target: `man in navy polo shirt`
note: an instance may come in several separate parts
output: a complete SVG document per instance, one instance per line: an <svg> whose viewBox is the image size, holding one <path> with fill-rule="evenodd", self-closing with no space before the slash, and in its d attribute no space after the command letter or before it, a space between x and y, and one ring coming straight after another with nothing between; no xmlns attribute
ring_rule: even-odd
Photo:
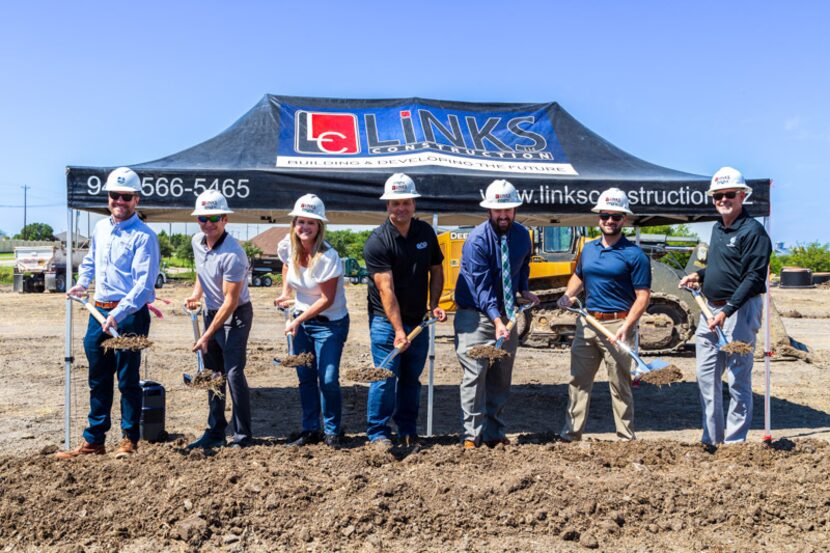
<svg viewBox="0 0 830 553"><path fill-rule="evenodd" d="M626 193L616 188L610 188L602 193L592 211L599 213L599 226L602 238L586 243L575 271L568 283L565 294L559 300L560 307L568 307L584 288L586 296L585 308L614 334L614 339L608 339L588 325L581 317L577 319L576 333L571 349L571 379L569 385L569 401L562 438L567 441L581 439L587 420L593 382L601 361L605 361L609 382L616 433L619 438L627 440L635 439L633 424L634 410L630 370L632 359L615 345L618 340L628 343L633 339L639 319L649 304L651 280L650 261L642 250L622 235L627 215L632 215Z"/></svg>
<svg viewBox="0 0 830 553"><path fill-rule="evenodd" d="M440 321L446 320L446 314L438 305L444 281L441 251L435 233L430 225L415 218L415 198L420 197L411 177L397 172L386 181L382 200L386 200L389 219L375 230L364 245L364 257L369 274L368 299L371 348L374 364L379 364L393 348L400 347L402 352L386 367L396 375L370 386L367 403L367 434L370 442L384 448L392 446L389 422L394 419L401 445L414 446L417 438L417 421L420 398L420 376L426 360L429 344L428 333L423 332L410 343L406 335L419 325L428 311Z"/></svg>
<svg viewBox="0 0 830 553"><path fill-rule="evenodd" d="M456 353L464 371L460 388L460 395L463 419L463 447L469 449L478 447L483 443L489 446L508 443L502 413L509 395L515 354L518 344L518 331L506 329L508 321L518 316L516 298L520 295L535 305L540 301L529 289L529 265L532 247L528 229L515 221L516 210L522 203L515 188L507 180L496 180L488 186L480 206L488 209L489 219L475 227L463 245L461 266L455 292L455 301L458 307L454 321ZM469 348L485 344L493 345L500 338L505 338L502 348L510 354L491 363L485 359L474 359L468 355Z"/></svg>

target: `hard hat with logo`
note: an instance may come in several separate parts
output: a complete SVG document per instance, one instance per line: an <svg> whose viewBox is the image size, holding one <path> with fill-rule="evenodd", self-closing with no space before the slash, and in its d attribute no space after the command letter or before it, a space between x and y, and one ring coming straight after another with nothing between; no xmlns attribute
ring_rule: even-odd
<svg viewBox="0 0 830 553"><path fill-rule="evenodd" d="M109 173L103 190L106 191L141 194L141 182L139 176L131 169L127 167L120 167Z"/></svg>
<svg viewBox="0 0 830 553"><path fill-rule="evenodd" d="M487 187L484 200L480 202L480 206L487 209L507 209L519 207L523 203L519 196L517 191L513 185L506 180L501 179L494 181Z"/></svg>
<svg viewBox="0 0 830 553"><path fill-rule="evenodd" d="M412 178L402 173L395 173L387 179L384 189L384 194L379 198L383 200L412 199L422 196L416 192L415 184Z"/></svg>
<svg viewBox="0 0 830 553"><path fill-rule="evenodd" d="M590 210L595 213L604 212L621 212L630 215L634 215L630 208L629 200L625 192L617 188L609 188L601 193L596 205Z"/></svg>
<svg viewBox="0 0 830 553"><path fill-rule="evenodd" d="M226 198L217 190L209 189L200 194L196 199L195 208L190 216L204 216L230 214L234 212L229 209Z"/></svg>
<svg viewBox="0 0 830 553"><path fill-rule="evenodd" d="M743 189L749 194L752 190L746 183L745 179L742 173L736 169L727 166L720 169L715 173L711 180L709 189L706 194L711 195L721 190L732 189Z"/></svg>
<svg viewBox="0 0 830 553"><path fill-rule="evenodd" d="M325 206L322 200L314 194L307 194L302 196L296 201L293 209L288 216L297 217L301 217L319 220L325 222L329 222L325 215Z"/></svg>

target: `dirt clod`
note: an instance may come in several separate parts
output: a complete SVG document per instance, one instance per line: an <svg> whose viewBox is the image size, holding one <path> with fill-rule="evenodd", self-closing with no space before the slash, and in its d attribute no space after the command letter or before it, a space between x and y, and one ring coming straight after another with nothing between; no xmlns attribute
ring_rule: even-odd
<svg viewBox="0 0 830 553"><path fill-rule="evenodd" d="M121 350L140 351L153 345L153 342L149 340L146 336L136 335L122 335L116 338L109 338L103 341L101 345L105 352L112 350Z"/></svg>
<svg viewBox="0 0 830 553"><path fill-rule="evenodd" d="M197 390L206 390L212 392L220 398L224 397L225 377L222 373L216 373L210 369L206 369L196 375L188 386L189 388Z"/></svg>
<svg viewBox="0 0 830 553"><path fill-rule="evenodd" d="M681 370L674 365L670 365L667 367L647 372L640 378L641 381L658 386L669 385L683 380L683 374Z"/></svg>
<svg viewBox="0 0 830 553"><path fill-rule="evenodd" d="M721 350L727 353L732 353L742 355L748 354L752 352L753 348L749 344L739 341L732 341L726 345L721 348Z"/></svg>
<svg viewBox="0 0 830 553"><path fill-rule="evenodd" d="M280 360L280 364L285 367L299 367L303 366L308 367L312 366L314 359L314 355L310 351L295 355L287 355Z"/></svg>
<svg viewBox="0 0 830 553"><path fill-rule="evenodd" d="M370 383L385 380L396 375L393 372L387 369L374 367L376 368L354 368L346 370L343 375L346 380L357 382Z"/></svg>
<svg viewBox="0 0 830 553"><path fill-rule="evenodd" d="M467 353L468 356L474 359L486 359L492 362L492 361L504 358L509 356L509 353L503 349L497 348L491 345L477 345L469 349Z"/></svg>

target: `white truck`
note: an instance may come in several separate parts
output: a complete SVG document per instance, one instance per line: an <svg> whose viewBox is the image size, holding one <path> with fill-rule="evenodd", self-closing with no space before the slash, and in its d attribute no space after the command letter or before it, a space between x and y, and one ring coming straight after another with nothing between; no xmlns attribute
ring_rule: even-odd
<svg viewBox="0 0 830 553"><path fill-rule="evenodd" d="M17 292L64 292L66 288L66 253L61 243L55 245L37 246L20 246L14 248L15 263L13 281L13 289ZM74 249L73 254L73 271L77 272L79 265L87 253L87 249Z"/></svg>

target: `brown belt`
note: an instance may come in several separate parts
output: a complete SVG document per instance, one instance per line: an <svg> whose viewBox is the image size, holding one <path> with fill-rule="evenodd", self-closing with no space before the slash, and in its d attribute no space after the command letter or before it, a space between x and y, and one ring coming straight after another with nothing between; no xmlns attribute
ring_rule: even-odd
<svg viewBox="0 0 830 553"><path fill-rule="evenodd" d="M113 309L118 305L120 300L118 301L103 302L95 300L95 306L100 308L107 309Z"/></svg>
<svg viewBox="0 0 830 553"><path fill-rule="evenodd" d="M606 320L614 320L623 319L627 317L629 313L628 311L620 312L603 313L603 312L590 312L588 313L596 319L601 321Z"/></svg>
<svg viewBox="0 0 830 553"><path fill-rule="evenodd" d="M716 300L718 301L713 300L709 300L710 304L716 307L721 307L727 304L727 300Z"/></svg>

